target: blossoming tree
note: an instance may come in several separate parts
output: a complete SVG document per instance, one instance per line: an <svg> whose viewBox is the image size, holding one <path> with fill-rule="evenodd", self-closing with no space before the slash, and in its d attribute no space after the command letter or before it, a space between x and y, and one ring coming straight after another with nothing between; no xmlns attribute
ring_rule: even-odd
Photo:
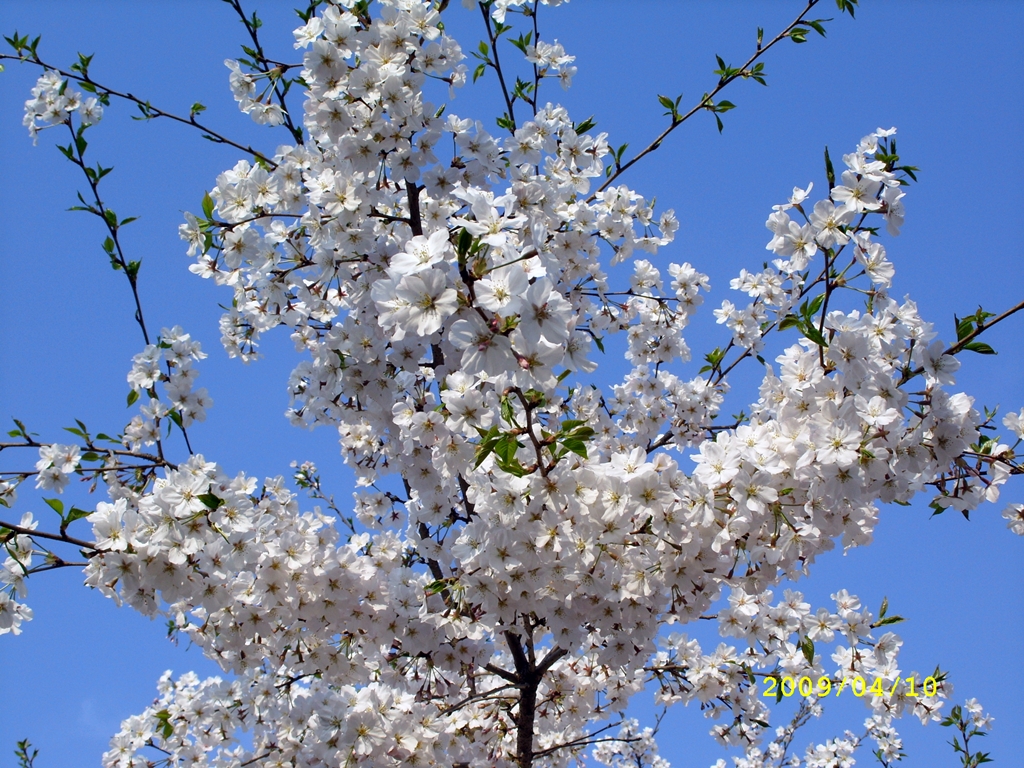
<svg viewBox="0 0 1024 768"><path fill-rule="evenodd" d="M103 760L109 766L565 765L590 754L604 765L660 765L654 733L625 714L630 699L652 683L663 706L693 702L715 717L714 738L744 751L739 766L848 765L861 746L887 766L902 756L896 721L906 715L956 726L964 765L982 760L971 740L989 724L976 702L944 712L950 686L945 672L905 670L886 604L875 613L844 589L819 606L780 584L807 576L825 551L870 544L881 506L927 494L936 510L973 511L1021 469L1016 452L1024 433L1024 412L996 416L954 389L960 353L993 351L979 336L1023 308L1024 302L958 319L955 342L943 341L909 298L897 299L888 248L904 224L904 198L917 170L898 155L895 129L877 129L834 158L825 153L822 179L775 205L767 219L767 262L741 270L713 315L728 335L714 350L683 334L711 286L697 264L662 260L679 227L675 216L626 184L631 172L695 114L721 117L735 106L720 93L742 80L763 83L771 49L826 33L814 0L780 30L758 31L749 59L732 64L720 58L708 91L690 103L663 95L666 128L636 152L551 101L576 75L573 56L543 35L540 20L557 1L495 0L473 4L483 41L465 49L446 32L447 0L316 1L301 11L293 62L265 53L260 19L230 0L248 34L244 58L228 61L230 87L241 110L288 140L273 150L231 138L205 124L201 103L182 116L90 77L90 56L65 69L47 60L38 40L14 34L6 56L42 70L24 110L31 137L52 137L87 183L78 205L105 227L104 251L130 287L142 344L127 373L132 420L107 434L73 427L74 442L40 439L18 420L2 450L33 460L3 472L1 484L0 633L18 633L32 614L25 602L27 576L54 568L84 567L86 584L144 614L162 616L226 672L225 678L163 677L153 706L125 721ZM335 502L314 463L295 465L293 483L229 474L203 453L193 428L213 402L196 380L206 353L184 328L149 328L139 294L140 264L122 244L125 225L100 194L106 169L87 154L93 127L119 102L133 102L143 118L181 122L241 154L179 227L195 273L224 290L220 337L229 356L252 361L265 334L288 333L301 357L287 380L292 423L337 430L342 456L357 478L353 507ZM842 689L857 687L870 712L865 727L799 752L790 748L798 730ZM498 90L503 108L495 123L460 116L455 91L472 78ZM720 415L735 370L763 370L758 397L737 418ZM62 492L79 477L108 494L84 509L62 502ZM22 482L46 491L50 512L15 514ZM704 649L684 627L699 619L716 620L724 643ZM778 723L765 688L801 700L793 717ZM626 359L615 380L596 377L608 343ZM1024 505L1003 512L1014 532L1024 535ZM854 15L856 0L837 0L838 15Z"/></svg>

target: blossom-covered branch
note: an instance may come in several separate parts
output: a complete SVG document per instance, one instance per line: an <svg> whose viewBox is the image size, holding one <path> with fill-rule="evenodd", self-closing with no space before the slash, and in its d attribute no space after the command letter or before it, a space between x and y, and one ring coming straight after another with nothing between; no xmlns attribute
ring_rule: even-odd
<svg viewBox="0 0 1024 768"><path fill-rule="evenodd" d="M261 481L195 453L134 485L114 471L96 473L112 497L87 516L96 542L85 567L87 584L145 614L165 616L231 678L162 677L155 704L125 722L103 761L112 768L143 765L154 748L167 760L222 764L565 766L586 747L605 765L662 765L653 734L622 715L632 697L654 681L661 705L694 702L719 718L710 732L722 745L742 748L741 766L836 764L871 740L886 761L899 755L898 717L938 720L950 687L945 673L904 671L887 601L875 612L843 589L817 610L781 582L806 576L827 551L870 544L884 503L905 503L927 491L937 509L975 510L1015 474L1024 416L1009 414L1005 440L954 386L958 352L994 323L979 312L949 348L908 298L894 299L895 268L886 251L903 223L907 179L917 170L900 162L893 129L874 129L844 156L838 178L826 153L824 195L800 187L768 216L770 262L731 281L745 302L723 301L713 314L731 336L692 371L686 329L711 285L692 264L657 260L676 235L677 219L616 179L668 134L624 165L592 125L505 78L495 49L515 8L536 21L537 4L514 0L479 3L489 41L480 55L500 74L507 138L434 102L433 82L459 86L468 78L463 53L440 18L447 4L411 0L392 3L328 3L295 31L305 95L300 140L224 171L179 229L197 274L230 293L219 328L226 353L247 361L257 356L262 335L285 327L299 355L287 383L295 425L331 427L356 478L351 515L325 491L314 463L295 464L292 480L325 508L305 510L282 476ZM118 438L133 456L156 441L164 418L185 426L204 417L209 397L193 387L202 349L176 326L135 356L127 381L141 409ZM870 713L864 736L847 735L790 756L793 733L826 705L826 687L857 682ZM230 84L241 109L268 126L285 120L276 78L248 20L258 76L231 66ZM27 619L21 593L36 529L25 523L12 531L0 632ZM672 129L698 110L723 111L712 99L731 81L763 75L755 60L781 40L802 38L813 3L739 70L721 65L719 85L685 116L672 104ZM730 425L718 423L732 369L748 358L766 365L756 401ZM806 678L797 715L772 736L772 709L762 687ZM568 85L571 58L537 37L512 41L540 71L551 65ZM24 436L54 478L81 474L73 452ZM678 629L700 619L716 621L725 641L709 652ZM591 382L608 343L627 364L620 379L604 387ZM61 98L59 77L47 72L40 92ZM529 105L534 114L517 123L513 102ZM906 374L919 368L923 383L908 392Z"/></svg>

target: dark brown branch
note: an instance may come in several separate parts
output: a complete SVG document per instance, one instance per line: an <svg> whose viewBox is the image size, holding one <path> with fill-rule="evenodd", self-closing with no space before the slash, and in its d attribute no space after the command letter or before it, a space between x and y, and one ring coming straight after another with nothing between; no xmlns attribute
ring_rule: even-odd
<svg viewBox="0 0 1024 768"><path fill-rule="evenodd" d="M0 527L14 532L19 534L72 544L94 552L101 552L94 543L85 541L63 534L53 534L41 531L26 528L2 521L0 521Z"/></svg>
<svg viewBox="0 0 1024 768"><path fill-rule="evenodd" d="M516 687L516 683L510 681L509 684L502 685L482 693L471 695L443 709L442 713L446 715L450 714L473 702L486 700L496 694L510 689ZM499 671L504 672L504 670Z"/></svg>
<svg viewBox="0 0 1024 768"><path fill-rule="evenodd" d="M499 677L504 679L517 686L519 685L519 680L518 676L491 663L484 664L484 669Z"/></svg>
<svg viewBox="0 0 1024 768"><path fill-rule="evenodd" d="M413 236L423 236L423 231L419 203L419 195L420 189L414 182L406 180L406 189L409 213L410 217L408 222L412 230Z"/></svg>

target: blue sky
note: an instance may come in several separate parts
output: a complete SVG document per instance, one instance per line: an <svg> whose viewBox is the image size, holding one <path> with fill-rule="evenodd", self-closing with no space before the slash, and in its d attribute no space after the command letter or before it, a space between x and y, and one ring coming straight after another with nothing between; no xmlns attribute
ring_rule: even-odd
<svg viewBox="0 0 1024 768"><path fill-rule="evenodd" d="M725 340L710 311L729 295L728 282L742 267L754 268L767 258L765 217L799 185L825 186L821 157L826 144L836 159L874 128L897 125L901 155L922 171L905 199L909 216L901 238L885 242L897 270L893 295L910 294L946 340L953 336L953 314L1010 307L1024 295L1024 271L1018 234L1024 221L1022 103L1024 5L1008 2L865 2L855 20L836 18L826 39L779 46L765 58L770 87L738 82L723 96L737 104L720 136L710 115L697 115L623 180L679 216L680 232L658 261L689 261L711 276L714 292L686 336L697 357ZM84 214L66 212L83 181L43 132L35 149L21 124L21 107L39 71L10 64L0 78L0 224L0 419L16 417L50 440L77 417L96 430L119 431L125 422L126 370L141 344L124 278L111 272L99 246L105 234ZM90 137L90 155L115 171L104 183L106 201L122 216L140 216L123 235L131 258L142 258L141 297L151 329L180 324L210 352L199 377L216 402L205 424L191 430L196 449L228 468L261 477L287 473L291 460L316 459L331 491L344 500L350 484L330 431L304 432L287 425L285 381L296 359L285 332L266 337L263 361L247 366L225 359L216 324L228 295L192 275L176 227L239 154L169 122L136 123L127 104L115 103ZM1024 685L1024 557L999 514L1006 501L1024 501L1024 489L1010 484L998 505L978 510L969 523L953 512L931 520L925 503L884 509L874 545L861 551L829 553L800 587L815 606L844 586L874 608L887 595L893 610L910 619L900 626L905 668L949 668L959 700L974 695L997 719L986 746L1000 764L1015 764ZM81 575L68 571L41 575L29 583L35 618L20 637L1 636L0 754L9 755L17 739L28 737L42 749L38 767L94 764L121 720L148 705L162 670L216 672L199 653L168 644L163 628L80 587ZM584 0L541 12L542 37L561 41L580 69L570 91L548 84L542 98L563 102L577 121L592 115L614 144L642 148L665 125L656 95L679 95L688 106L714 85L715 53L736 64L750 54L758 25L770 36L799 12L799 3ZM195 100L207 104L206 123L270 152L289 137L281 130L260 129L235 110L222 59L237 56L244 32L227 5L211 2L6 2L0 10L0 31L42 34L41 57L66 68L77 52L94 53L93 78L184 115ZM998 357L964 357L958 384L981 404L1017 410L1024 404L1024 319L996 328L988 339ZM720 754L694 708L671 713L660 744L674 766L707 766ZM909 767L952 763L947 730L906 721L902 729ZM293 61L289 3L249 3L266 21L264 40L272 57ZM491 124L497 111L491 76L459 93L449 110ZM849 698L795 744L859 727L868 710ZM482 37L478 15L464 13L454 1L448 28L468 50ZM738 412L758 373L752 369L735 381ZM19 506L41 515L42 503L26 488ZM820 16L836 16L834 4L822 2ZM2 457L4 470L29 463ZM89 503L78 488L68 498Z"/></svg>

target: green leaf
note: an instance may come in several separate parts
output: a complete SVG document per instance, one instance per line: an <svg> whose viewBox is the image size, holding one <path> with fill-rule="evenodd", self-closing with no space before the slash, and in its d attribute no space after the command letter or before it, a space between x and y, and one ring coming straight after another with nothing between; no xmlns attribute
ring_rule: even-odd
<svg viewBox="0 0 1024 768"><path fill-rule="evenodd" d="M449 585L449 579L438 579L427 584L424 587L425 594L429 596L439 594L448 589Z"/></svg>
<svg viewBox="0 0 1024 768"><path fill-rule="evenodd" d="M500 413L503 420L510 425L518 426L514 414L514 409L509 396L507 395L503 395L500 401Z"/></svg>
<svg viewBox="0 0 1024 768"><path fill-rule="evenodd" d="M764 66L763 62L759 62L753 66L748 76L764 86L767 86L766 79L766 73L764 70Z"/></svg>
<svg viewBox="0 0 1024 768"><path fill-rule="evenodd" d="M854 8L860 0L836 0L837 7L842 12L848 12L852 19L854 16Z"/></svg>
<svg viewBox="0 0 1024 768"><path fill-rule="evenodd" d="M514 459L509 462L498 461L498 466L501 470L516 477L522 477L527 474L526 470L518 460Z"/></svg>
<svg viewBox="0 0 1024 768"><path fill-rule="evenodd" d="M79 519L85 518L92 514L90 511L80 509L76 507L72 507L67 514L65 518L65 526Z"/></svg>
<svg viewBox="0 0 1024 768"><path fill-rule="evenodd" d="M588 457L586 446L583 440L572 438L566 438L561 441L561 444L570 451L580 456L585 459Z"/></svg>
<svg viewBox="0 0 1024 768"><path fill-rule="evenodd" d="M820 36L825 37L826 33L825 29L821 23L822 20L808 20L804 22L817 32Z"/></svg>
<svg viewBox="0 0 1024 768"><path fill-rule="evenodd" d="M968 317L961 320L954 314L954 319L956 327L957 341L961 340L967 336L973 331L974 321L974 317Z"/></svg>
<svg viewBox="0 0 1024 768"><path fill-rule="evenodd" d="M158 723L160 724L158 729L163 739L168 739L174 734L174 728L170 721L170 713L166 710L161 710L155 714Z"/></svg>
<svg viewBox="0 0 1024 768"><path fill-rule="evenodd" d="M997 352L988 344L981 342L971 342L963 346L964 350L969 350L981 354L997 354Z"/></svg>
<svg viewBox="0 0 1024 768"><path fill-rule="evenodd" d="M205 218L209 220L213 220L214 202L207 191L204 194L202 201L202 208Z"/></svg>
<svg viewBox="0 0 1024 768"><path fill-rule="evenodd" d="M801 320L797 316L790 314L783 317L778 326L779 330L784 330L793 327L799 327L801 324Z"/></svg>
<svg viewBox="0 0 1024 768"><path fill-rule="evenodd" d="M819 346L826 348L828 347L828 342L820 331L812 325L805 325L801 329L804 336Z"/></svg>
<svg viewBox="0 0 1024 768"><path fill-rule="evenodd" d="M884 618L886 614L888 607L888 601L887 597L883 597L883 600L880 609L879 614L879 618Z"/></svg>
<svg viewBox="0 0 1024 768"><path fill-rule="evenodd" d="M871 627L874 628L900 623L906 620L904 617L894 615L889 617L881 618L872 624Z"/></svg>
<svg viewBox="0 0 1024 768"><path fill-rule="evenodd" d="M133 389L128 393L127 398L127 406L130 407L139 399L139 392Z"/></svg>
<svg viewBox="0 0 1024 768"><path fill-rule="evenodd" d="M494 448L495 454L500 458L503 463L508 463L514 460L517 451L522 445L517 441L513 435L505 434L500 437Z"/></svg>
<svg viewBox="0 0 1024 768"><path fill-rule="evenodd" d="M905 165L901 166L897 166L894 170L904 171L913 181L917 182L917 177L915 172L920 170L920 168L916 166ZM904 179L900 179L900 183L905 185L910 183Z"/></svg>
<svg viewBox="0 0 1024 768"><path fill-rule="evenodd" d="M62 501L58 499L43 499L43 501L55 511L59 515L63 518L64 514L64 506Z"/></svg>
<svg viewBox="0 0 1024 768"><path fill-rule="evenodd" d="M828 148L826 145L824 152L824 157L828 184L830 192L835 186L835 171L828 152Z"/></svg>
<svg viewBox="0 0 1024 768"><path fill-rule="evenodd" d="M547 404L546 396L540 391L532 388L524 392L524 396L529 406L537 408L543 408Z"/></svg>
<svg viewBox="0 0 1024 768"><path fill-rule="evenodd" d="M704 360L708 363L707 370L712 370L718 366L723 358L725 353L720 347L716 347L715 349L705 355Z"/></svg>
<svg viewBox="0 0 1024 768"><path fill-rule="evenodd" d="M211 493L205 493L207 494L202 494L197 497L208 509L215 510L224 504L224 500Z"/></svg>
<svg viewBox="0 0 1024 768"><path fill-rule="evenodd" d="M805 637L800 643L800 647L806 660L807 660L808 664L813 666L814 662L814 642L809 638Z"/></svg>
<svg viewBox="0 0 1024 768"><path fill-rule="evenodd" d="M478 429L481 438L481 442L477 448L474 465L474 469L479 467L489 454L493 451L498 439L500 433L497 426L492 426L486 433Z"/></svg>
<svg viewBox="0 0 1024 768"><path fill-rule="evenodd" d="M509 40L514 46L521 50L524 54L528 53L528 47L530 44L532 37L532 31L528 31L525 35L521 34L518 38Z"/></svg>
<svg viewBox="0 0 1024 768"><path fill-rule="evenodd" d="M460 232L456 245L459 256L464 257L469 253L473 243L473 236L464 227Z"/></svg>
<svg viewBox="0 0 1024 768"><path fill-rule="evenodd" d="M821 294L814 299L808 304L806 304L806 311L801 313L808 319L817 314L824 301L824 294Z"/></svg>
<svg viewBox="0 0 1024 768"><path fill-rule="evenodd" d="M578 124L574 125L573 130L579 135L583 134L595 128L597 124L592 116Z"/></svg>

